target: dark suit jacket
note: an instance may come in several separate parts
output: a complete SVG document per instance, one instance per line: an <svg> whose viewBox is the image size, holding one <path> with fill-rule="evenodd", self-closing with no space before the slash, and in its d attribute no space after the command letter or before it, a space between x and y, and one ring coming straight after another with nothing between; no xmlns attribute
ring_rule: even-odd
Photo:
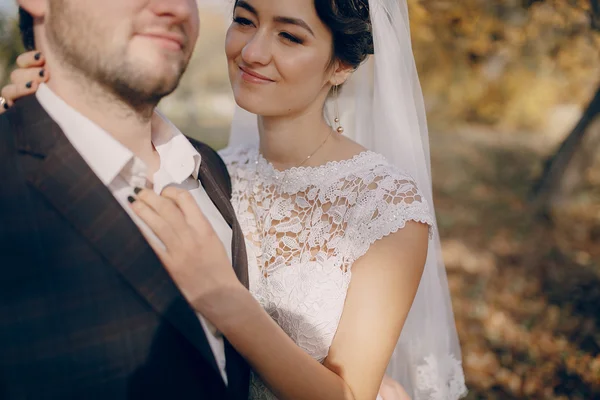
<svg viewBox="0 0 600 400"><path fill-rule="evenodd" d="M0 399L248 399L249 368L242 358L226 343L227 368L229 385L225 386L199 321L131 219L71 145L59 127L42 108L33 95L21 100L0 119ZM193 142L202 157L200 179L208 194L233 230L233 264L240 280L247 285L247 263L243 237L230 202L231 184L224 164L217 154L204 144Z"/></svg>

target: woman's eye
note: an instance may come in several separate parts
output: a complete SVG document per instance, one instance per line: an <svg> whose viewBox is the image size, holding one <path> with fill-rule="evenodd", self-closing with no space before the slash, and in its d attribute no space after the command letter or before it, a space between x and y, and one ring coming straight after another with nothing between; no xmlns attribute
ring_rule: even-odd
<svg viewBox="0 0 600 400"><path fill-rule="evenodd" d="M286 40L290 41L290 42L298 44L302 44L303 43L302 40L286 32L281 32L280 35L282 37Z"/></svg>
<svg viewBox="0 0 600 400"><path fill-rule="evenodd" d="M241 17L235 17L234 20L234 22L240 25L245 26L251 25L254 23L248 19Z"/></svg>

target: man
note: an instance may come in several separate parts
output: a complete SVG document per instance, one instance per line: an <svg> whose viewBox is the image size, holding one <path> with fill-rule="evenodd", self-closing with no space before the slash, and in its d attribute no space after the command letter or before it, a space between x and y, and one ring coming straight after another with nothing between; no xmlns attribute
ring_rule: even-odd
<svg viewBox="0 0 600 400"><path fill-rule="evenodd" d="M239 279L247 284L246 258L242 234L228 199L232 188L223 161L207 146L188 139L154 110L160 99L175 90L192 54L199 30L198 10L194 0L19 0L22 32L26 44L41 50L53 77L47 85L42 84L35 95L22 99L0 117L0 166L3 174L0 196L0 398L119 399L248 398L248 366L211 324L190 308L144 237L157 240L129 207L135 187L152 187L157 194L170 185L189 190L228 249Z"/></svg>

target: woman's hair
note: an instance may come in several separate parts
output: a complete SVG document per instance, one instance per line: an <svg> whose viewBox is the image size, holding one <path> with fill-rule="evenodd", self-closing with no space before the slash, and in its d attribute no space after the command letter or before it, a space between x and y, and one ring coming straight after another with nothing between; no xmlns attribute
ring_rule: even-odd
<svg viewBox="0 0 600 400"><path fill-rule="evenodd" d="M22 42L26 50L30 51L35 49L34 27L34 23L33 18L27 11L20 7L19 8L19 25L21 36Z"/></svg>
<svg viewBox="0 0 600 400"><path fill-rule="evenodd" d="M368 0L314 0L314 4L318 15L321 20L330 30L333 36L332 62L338 60L345 65L355 69L366 59L369 54L373 54L374 50L369 13L369 9Z"/></svg>
<svg viewBox="0 0 600 400"><path fill-rule="evenodd" d="M342 63L355 69L367 58L367 56L374 53L374 49L369 9L368 0L314 0L315 7L318 15L325 25L331 30L333 37L333 55L332 60L338 60Z"/></svg>

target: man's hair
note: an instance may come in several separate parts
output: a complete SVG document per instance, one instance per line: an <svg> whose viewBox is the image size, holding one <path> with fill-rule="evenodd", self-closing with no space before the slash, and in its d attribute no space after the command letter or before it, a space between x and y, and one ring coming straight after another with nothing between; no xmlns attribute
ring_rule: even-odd
<svg viewBox="0 0 600 400"><path fill-rule="evenodd" d="M32 15L21 7L19 7L19 25L21 36L22 42L26 50L30 51L35 49L34 25L34 21Z"/></svg>

